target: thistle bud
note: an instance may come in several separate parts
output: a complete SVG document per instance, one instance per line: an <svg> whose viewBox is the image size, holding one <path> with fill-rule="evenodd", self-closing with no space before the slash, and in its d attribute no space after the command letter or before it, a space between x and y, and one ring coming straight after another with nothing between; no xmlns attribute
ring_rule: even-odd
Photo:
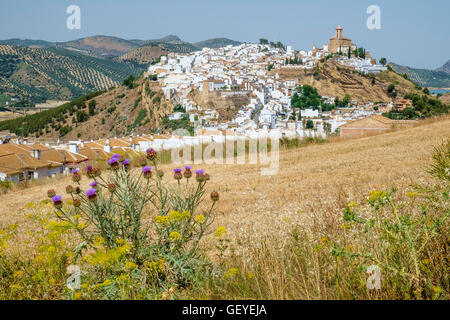
<svg viewBox="0 0 450 320"><path fill-rule="evenodd" d="M145 167L147 164L147 159L145 157L141 157L139 160L139 163L141 167Z"/></svg>
<svg viewBox="0 0 450 320"><path fill-rule="evenodd" d="M113 183L112 183L108 185L108 188L109 192L114 193L116 190L116 185Z"/></svg>
<svg viewBox="0 0 450 320"><path fill-rule="evenodd" d="M66 188L66 193L71 194L74 192L74 189L72 185L68 185Z"/></svg>
<svg viewBox="0 0 450 320"><path fill-rule="evenodd" d="M81 179L81 175L77 172L73 174L72 178L74 182L79 182Z"/></svg>
<svg viewBox="0 0 450 320"><path fill-rule="evenodd" d="M56 196L56 194L55 190L51 189L47 191L47 194L48 198L52 198Z"/></svg>
<svg viewBox="0 0 450 320"><path fill-rule="evenodd" d="M81 206L81 202L80 199L76 198L73 200L73 206L77 208L79 208Z"/></svg>
<svg viewBox="0 0 450 320"><path fill-rule="evenodd" d="M149 161L153 161L155 160L157 156L157 152L152 148L148 148L150 149L146 150L147 155L147 159L151 160Z"/></svg>
<svg viewBox="0 0 450 320"><path fill-rule="evenodd" d="M162 178L164 175L164 171L160 169L157 171L157 173L158 177Z"/></svg>
<svg viewBox="0 0 450 320"><path fill-rule="evenodd" d="M211 196L212 201L216 202L217 201L219 200L219 195L217 191L215 190L213 190L213 191L210 196Z"/></svg>

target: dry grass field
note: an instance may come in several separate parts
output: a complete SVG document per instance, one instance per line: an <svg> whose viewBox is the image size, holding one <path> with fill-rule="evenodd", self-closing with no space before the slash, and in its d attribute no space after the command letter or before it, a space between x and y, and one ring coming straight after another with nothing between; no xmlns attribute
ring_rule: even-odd
<svg viewBox="0 0 450 320"><path fill-rule="evenodd" d="M261 176L260 165L195 165L194 169L202 167L212 176L210 189L216 188L220 194L216 223L227 227L231 239L257 239L262 235L283 233L286 218L298 217L300 211L306 220L313 219L312 211L318 211L328 215L338 215L348 202L364 199L370 191L395 187L403 189L412 184L429 179L423 168L430 163L432 148L450 137L450 118L445 118L441 121L422 124L413 128L376 136L352 140L343 140L300 148L280 151L280 168L275 176ZM71 177L40 182L27 189L14 191L0 196L0 226L15 223L23 224L25 215L23 207L28 202L37 202L45 198L47 189L52 188L60 193L64 193L65 186L71 183ZM167 173L174 165L166 165L162 167Z"/></svg>
<svg viewBox="0 0 450 320"><path fill-rule="evenodd" d="M317 272L310 277L316 277L313 284L307 285L312 279L297 278L294 286L283 261L274 257L289 240L294 226L301 226L322 237L327 237L327 231L337 229L341 224L342 210L352 201L363 202L372 190L389 190L394 187L400 189L395 197L402 200L412 184L428 183L431 179L424 169L430 164L433 148L450 138L450 117L444 117L437 121L428 120L413 128L388 133L381 135L352 140L337 140L327 143L280 151L280 165L278 173L272 176L261 176L259 165L198 165L193 168L204 168L212 177L208 189L216 189L221 196L216 209L214 227L223 226L227 229L227 238L231 240L228 267L234 264L243 271L257 272L264 281L264 292L253 292L262 288L261 282L249 292L227 293L217 292L217 287L194 294L194 298L248 298L297 299L336 298L335 292L330 289L330 284L323 281ZM24 190L15 190L0 197L0 227L5 227L13 223L23 226L27 224L25 204L29 202L37 202L45 198L47 189L54 188L58 194L64 194L65 186L71 183L70 176L34 185ZM255 266L255 259L259 254L264 255L265 262L260 261ZM168 173L174 166L164 164L163 169ZM312 261L317 269L321 268L320 261ZM304 286L297 283L304 282Z"/></svg>

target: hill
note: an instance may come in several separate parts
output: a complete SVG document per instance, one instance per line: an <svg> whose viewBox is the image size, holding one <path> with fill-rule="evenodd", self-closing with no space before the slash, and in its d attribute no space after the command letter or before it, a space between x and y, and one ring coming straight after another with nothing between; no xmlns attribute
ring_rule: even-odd
<svg viewBox="0 0 450 320"><path fill-rule="evenodd" d="M450 75L448 72L444 72L444 67L441 67L442 71L438 71L423 69L418 69L405 66L398 65L394 63L388 63L394 70L400 74L407 74L408 78L415 82L424 87L443 88L450 88Z"/></svg>
<svg viewBox="0 0 450 320"><path fill-rule="evenodd" d="M105 58L119 56L124 54L140 46L139 45L131 41L126 40L115 37L103 36L93 36L67 42L59 43L56 46L71 50L88 55Z"/></svg>
<svg viewBox="0 0 450 320"><path fill-rule="evenodd" d="M232 40L225 38L213 38L215 39L211 39L195 43L193 44L196 46L200 48L206 48L204 47L211 48L219 48L224 47L229 45L236 46L242 44L241 42Z"/></svg>
<svg viewBox="0 0 450 320"><path fill-rule="evenodd" d="M298 79L300 85L309 85L318 89L319 94L323 96L334 96L343 99L346 94L350 94L351 98L363 103L372 102L388 102L393 100L393 96L388 93L388 86L394 85L398 96L402 96L407 93L417 91L414 83L405 79L394 72L389 71L383 72L377 75L364 75L356 71L352 68L343 66L332 60L327 60L314 69L309 70L295 69L275 69L270 71L271 75L278 73L281 79ZM374 83L372 85L372 79L374 79Z"/></svg>
<svg viewBox="0 0 450 320"><path fill-rule="evenodd" d="M80 98L56 108L12 120L0 122L0 131L7 130L16 134L55 141L60 137L65 140L84 139L96 139L129 134L130 132L141 133L157 130L165 116L173 111L173 102L167 101L158 83L140 79L133 84L131 89L126 86L120 86L104 92L97 92Z"/></svg>
<svg viewBox="0 0 450 320"><path fill-rule="evenodd" d="M71 100L93 91L104 90L120 84L129 74L138 75L143 69L119 62L88 56L61 48L51 47L46 49L17 47L6 45L0 45L0 93L35 102L44 102L49 99L56 100Z"/></svg>
<svg viewBox="0 0 450 320"><path fill-rule="evenodd" d="M437 71L442 71L448 73L450 73L450 60L448 61L441 67L436 70Z"/></svg>
<svg viewBox="0 0 450 320"><path fill-rule="evenodd" d="M0 45L7 45L23 47L27 47L44 48L48 47L56 45L55 44L55 43L47 41L41 40L21 39L16 38L14 39L0 40Z"/></svg>
<svg viewBox="0 0 450 320"><path fill-rule="evenodd" d="M163 50L178 53L188 53L200 50L205 47L216 48L229 45L238 45L242 43L240 42L224 38L219 38L202 41L193 44L182 40L177 35L169 35L158 39L144 40L136 39L128 40L116 37L97 35L65 42L52 42L43 40L15 39L0 40L0 44L6 45L17 46L27 48L40 48L57 47L100 58L112 58L124 55L140 47L147 46L159 46Z"/></svg>
<svg viewBox="0 0 450 320"><path fill-rule="evenodd" d="M147 66L158 58L162 55L166 55L170 52L165 50L161 47L157 45L146 45L133 50L125 54L113 59L120 62L125 62L139 67L143 67Z"/></svg>

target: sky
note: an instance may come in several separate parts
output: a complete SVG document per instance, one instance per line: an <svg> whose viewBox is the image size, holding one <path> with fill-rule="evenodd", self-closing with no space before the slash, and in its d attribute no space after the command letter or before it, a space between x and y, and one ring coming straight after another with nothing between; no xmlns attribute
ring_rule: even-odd
<svg viewBox="0 0 450 320"><path fill-rule="evenodd" d="M126 39L141 39L145 40L158 38L171 34L179 36L184 41L195 42L213 38L224 37L244 42L257 42L261 37L275 42L279 41L298 50L311 48L314 43L318 46L327 44L338 24L342 25L345 37L350 38L356 44L365 48L376 58L386 57L389 61L412 67L432 69L438 68L450 59L450 20L448 16L450 9L450 0L308 0L157 0L0 0L0 40L15 38L54 41L66 41L94 35L103 35L114 36ZM70 5L78 5L81 11L81 30L71 30L66 27L66 21L70 15L65 12ZM370 30L366 23L370 15L366 9L371 5L378 5L381 11L381 29Z"/></svg>

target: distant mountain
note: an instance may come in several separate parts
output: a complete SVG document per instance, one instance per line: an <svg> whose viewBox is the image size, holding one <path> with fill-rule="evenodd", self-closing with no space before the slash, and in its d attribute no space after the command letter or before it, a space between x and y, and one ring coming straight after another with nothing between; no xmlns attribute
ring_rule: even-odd
<svg viewBox="0 0 450 320"><path fill-rule="evenodd" d="M193 44L196 46L202 48L206 48L204 47L211 48L218 48L225 47L229 45L237 46L243 43L241 42L232 40L225 38L213 38L215 39L211 39L195 43Z"/></svg>
<svg viewBox="0 0 450 320"><path fill-rule="evenodd" d="M55 46L87 55L100 58L112 58L122 56L142 46L159 46L165 51L179 53L188 53L200 50L205 47L214 48L223 47L229 45L239 45L241 42L223 38L211 39L195 43L191 43L181 40L177 35L169 35L161 38L148 40L141 40L137 39L127 40L116 37L98 35L65 42L51 42L42 40L16 39L0 40L0 44L16 46L28 48L47 48Z"/></svg>
<svg viewBox="0 0 450 320"><path fill-rule="evenodd" d="M402 74L407 74L408 78L415 82L421 86L425 87L446 88L450 88L450 74L446 72L442 71L437 71L425 69L418 69L400 65L393 63L388 63L397 73Z"/></svg>
<svg viewBox="0 0 450 320"><path fill-rule="evenodd" d="M9 45L23 47L29 47L44 48L52 46L56 45L55 44L55 43L47 41L41 40L20 39L19 39L10 39L6 40L0 40L0 45Z"/></svg>
<svg viewBox="0 0 450 320"><path fill-rule="evenodd" d="M448 73L450 73L450 60L448 61L441 67L436 70L437 71L442 71Z"/></svg>
<svg viewBox="0 0 450 320"><path fill-rule="evenodd" d="M111 60L97 58L82 54L62 48L52 47L44 49L40 48L27 48L4 45L0 45L0 94L6 95L36 102L43 102L49 99L54 100L71 100L90 92L104 90L118 85L131 74L136 75L140 74L144 69L120 62Z"/></svg>
<svg viewBox="0 0 450 320"><path fill-rule="evenodd" d="M139 45L131 41L130 41L115 37L103 36L93 36L71 41L55 44L59 47L75 51L81 53L98 57L112 57L119 56L139 47Z"/></svg>

